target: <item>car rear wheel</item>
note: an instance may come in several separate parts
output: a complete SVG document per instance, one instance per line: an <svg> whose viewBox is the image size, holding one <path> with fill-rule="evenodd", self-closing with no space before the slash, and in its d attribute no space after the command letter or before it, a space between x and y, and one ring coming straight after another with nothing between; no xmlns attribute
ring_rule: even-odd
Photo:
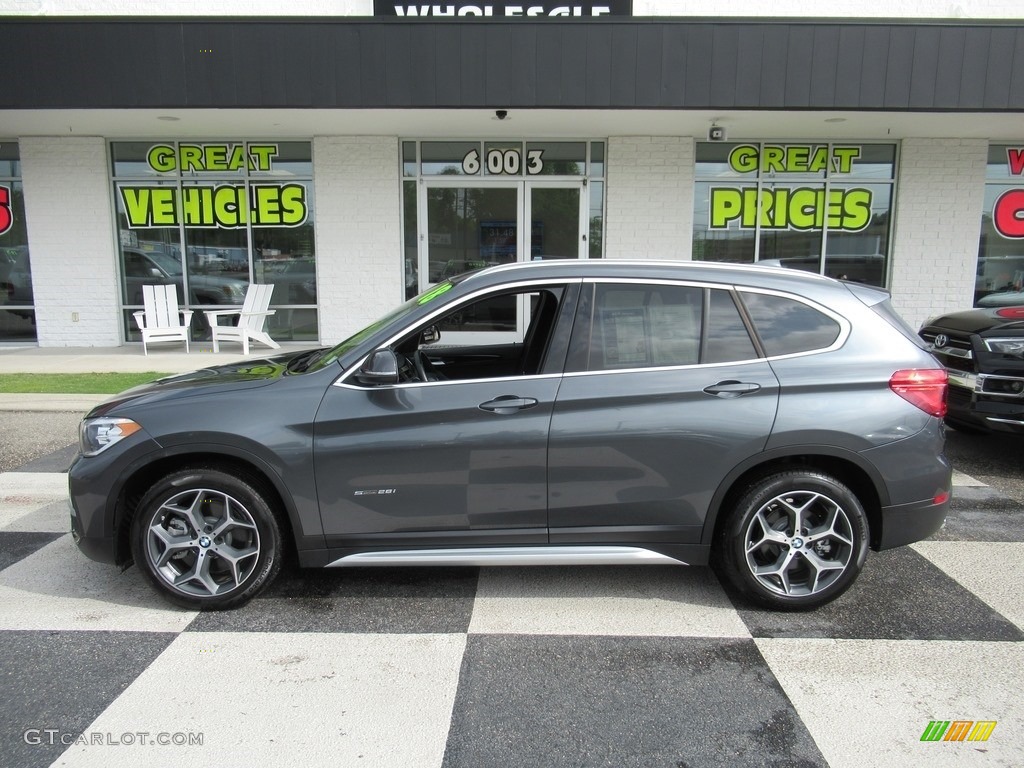
<svg viewBox="0 0 1024 768"><path fill-rule="evenodd" d="M861 571L868 552L868 522L862 506L850 489L830 475L810 470L793 470L770 475L757 481L742 495L722 529L717 542L716 563L721 574L743 595L764 606L779 610L805 610L815 608L835 599L850 587Z"/></svg>
<svg viewBox="0 0 1024 768"><path fill-rule="evenodd" d="M135 561L160 593L173 604L192 609L207 610L235 607L245 603L269 585L280 569L282 556L281 527L268 500L270 496L257 482L233 476L221 470L204 468L179 471L162 478L141 500L132 523L132 548Z"/></svg>

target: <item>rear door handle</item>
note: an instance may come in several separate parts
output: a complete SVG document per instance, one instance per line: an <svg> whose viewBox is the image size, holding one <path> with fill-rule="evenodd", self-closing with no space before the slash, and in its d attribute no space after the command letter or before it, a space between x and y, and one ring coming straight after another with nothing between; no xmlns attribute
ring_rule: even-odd
<svg viewBox="0 0 1024 768"><path fill-rule="evenodd" d="M704 388L705 393L727 399L739 397L743 395L752 393L757 391L761 388L759 384L734 380L726 380Z"/></svg>
<svg viewBox="0 0 1024 768"><path fill-rule="evenodd" d="M513 414L519 411L531 408L537 405L538 401L532 398L526 398L510 395L505 395L479 405L480 409L502 415L508 415Z"/></svg>

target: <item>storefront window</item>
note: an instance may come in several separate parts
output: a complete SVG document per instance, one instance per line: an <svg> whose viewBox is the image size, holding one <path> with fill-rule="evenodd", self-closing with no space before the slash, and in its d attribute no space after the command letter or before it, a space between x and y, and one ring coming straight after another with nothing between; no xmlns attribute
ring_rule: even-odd
<svg viewBox="0 0 1024 768"><path fill-rule="evenodd" d="M130 315L142 305L143 284L176 284L181 302L194 310L192 332L195 339L209 339L209 330L203 309L242 305L249 283L275 285L267 329L276 340L318 340L316 266L313 226L315 218L310 142L166 142L113 142L111 149L121 251L122 300L126 339L138 340L138 331Z"/></svg>
<svg viewBox="0 0 1024 768"><path fill-rule="evenodd" d="M896 151L895 144L797 144L708 142L697 145L693 259L742 263L767 262L875 285L884 285L886 280L893 184L895 179Z"/></svg>
<svg viewBox="0 0 1024 768"><path fill-rule="evenodd" d="M986 178L985 203L983 211L975 291L975 306L1007 306L1024 304L1024 143L1013 145L992 145L989 149Z"/></svg>
<svg viewBox="0 0 1024 768"><path fill-rule="evenodd" d="M36 342L37 334L33 290L24 205L24 199L18 145L13 141L0 141L0 341L11 342Z"/></svg>

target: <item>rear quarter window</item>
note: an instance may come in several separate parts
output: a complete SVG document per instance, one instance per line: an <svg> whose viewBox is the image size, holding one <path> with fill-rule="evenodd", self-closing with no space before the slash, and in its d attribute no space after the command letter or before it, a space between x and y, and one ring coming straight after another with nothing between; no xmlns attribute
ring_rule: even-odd
<svg viewBox="0 0 1024 768"><path fill-rule="evenodd" d="M798 300L782 296L741 291L740 294L766 353L770 357L810 352L830 347L840 335L841 327L837 321L814 308Z"/></svg>

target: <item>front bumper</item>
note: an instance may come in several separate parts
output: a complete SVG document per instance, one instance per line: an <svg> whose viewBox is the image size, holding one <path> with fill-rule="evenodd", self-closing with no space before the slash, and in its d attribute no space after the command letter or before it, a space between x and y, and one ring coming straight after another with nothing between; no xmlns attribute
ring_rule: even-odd
<svg viewBox="0 0 1024 768"><path fill-rule="evenodd" d="M976 373L947 369L949 374L948 415L952 421L966 422L996 431L1024 433L1024 377Z"/></svg>

